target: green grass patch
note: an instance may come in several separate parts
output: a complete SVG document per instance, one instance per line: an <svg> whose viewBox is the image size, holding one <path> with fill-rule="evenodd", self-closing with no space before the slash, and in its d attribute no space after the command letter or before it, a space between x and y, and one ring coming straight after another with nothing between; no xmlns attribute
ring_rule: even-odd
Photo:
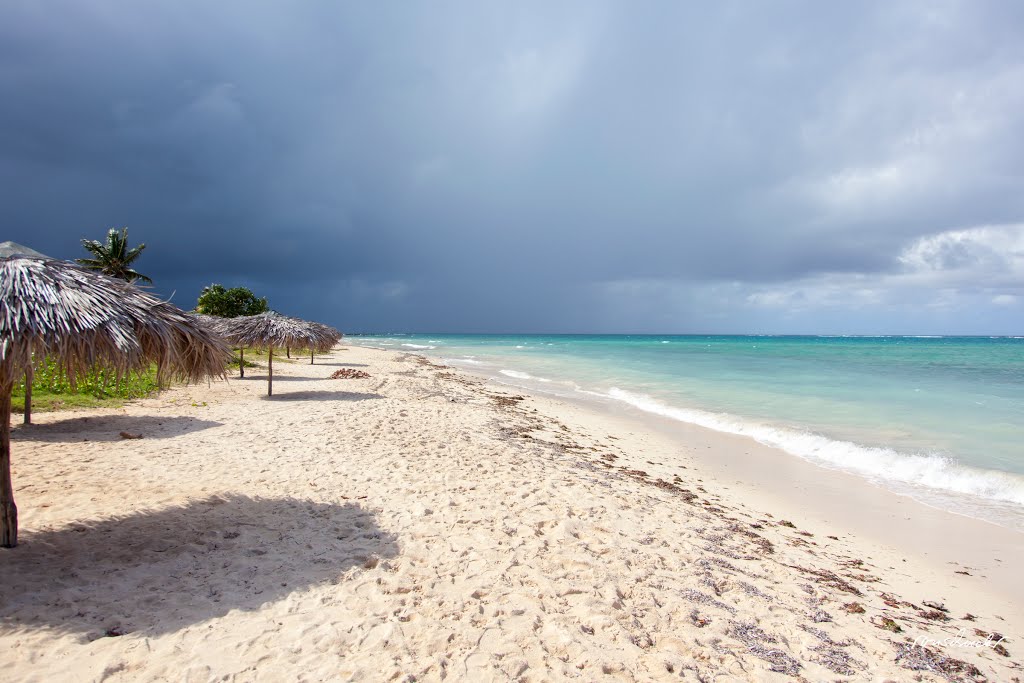
<svg viewBox="0 0 1024 683"><path fill-rule="evenodd" d="M229 363L227 367L230 369L238 369L240 364L241 360L238 355L235 355ZM252 368L259 367L260 364L250 361L247 357L244 360L244 367L248 368Z"/></svg>
<svg viewBox="0 0 1024 683"><path fill-rule="evenodd" d="M160 389L156 379L156 367L153 363L144 371L127 375L120 378L112 371L100 368L95 368L77 377L73 388L62 368L51 361L45 361L35 372L32 389L32 412L46 412L55 410L106 407L119 407L129 400L146 397ZM24 413L25 379L23 375L19 382L15 383L12 393L12 412ZM244 363L246 368L266 367L268 358L267 351L259 352L254 349L246 349ZM284 349L274 349L275 363L294 363L308 357L308 350L292 350L293 359L286 358ZM240 360L237 353L227 367L238 370Z"/></svg>
<svg viewBox="0 0 1024 683"><path fill-rule="evenodd" d="M144 371L123 376L118 378L116 373L106 369L96 368L78 376L74 388L62 369L51 361L45 361L35 372L32 388L32 410L40 412L63 409L98 407L116 407L128 400L148 396L160 388L156 379L156 367L153 363ZM24 375L12 390L12 411L24 413L25 380Z"/></svg>

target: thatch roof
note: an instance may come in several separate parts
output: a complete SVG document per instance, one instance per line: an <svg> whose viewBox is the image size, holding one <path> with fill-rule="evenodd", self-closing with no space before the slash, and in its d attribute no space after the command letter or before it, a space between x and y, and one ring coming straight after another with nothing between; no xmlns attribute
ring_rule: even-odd
<svg viewBox="0 0 1024 683"><path fill-rule="evenodd" d="M50 257L32 249L11 241L0 242L0 257L20 256L43 259L50 259Z"/></svg>
<svg viewBox="0 0 1024 683"><path fill-rule="evenodd" d="M320 345L311 349L318 353L324 353L328 352L342 339L343 335L341 332L334 328L325 324L312 321L306 321L307 324L317 331L320 339Z"/></svg>
<svg viewBox="0 0 1024 683"><path fill-rule="evenodd" d="M145 367L155 361L162 379L177 378L193 382L211 376L222 376L231 351L222 339L191 315L123 281L88 271L67 262L34 258L9 257L0 259L0 385L9 383L39 358L48 357L59 362L73 379L76 373L97 364L122 372Z"/></svg>
<svg viewBox="0 0 1024 683"><path fill-rule="evenodd" d="M340 338L340 333L328 326L285 316L274 312L268 312L257 315L223 319L214 326L228 341L238 346L262 349L278 347L310 348L318 352L330 351Z"/></svg>
<svg viewBox="0 0 1024 683"><path fill-rule="evenodd" d="M190 313L194 317L203 325L220 336L224 336L221 334L222 324L226 319L222 317L198 313Z"/></svg>

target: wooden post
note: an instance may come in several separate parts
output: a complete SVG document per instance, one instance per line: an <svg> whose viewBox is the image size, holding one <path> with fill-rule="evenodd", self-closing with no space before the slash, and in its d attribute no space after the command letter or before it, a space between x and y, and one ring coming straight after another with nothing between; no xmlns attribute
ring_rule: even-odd
<svg viewBox="0 0 1024 683"><path fill-rule="evenodd" d="M32 385L34 378L34 368L30 365L26 371L25 388L24 413L24 424L28 425L31 424Z"/></svg>
<svg viewBox="0 0 1024 683"><path fill-rule="evenodd" d="M244 347L239 347L240 355L240 363L239 361L240 369L240 377L244 379Z"/></svg>
<svg viewBox="0 0 1024 683"><path fill-rule="evenodd" d="M268 396L272 396L273 369L272 363L273 353L273 349L274 348L270 347L268 357Z"/></svg>
<svg viewBox="0 0 1024 683"><path fill-rule="evenodd" d="M17 509L14 499L11 474L10 447L11 394L13 386L10 382L0 386L0 547L12 548L17 545L18 524L17 519Z"/></svg>

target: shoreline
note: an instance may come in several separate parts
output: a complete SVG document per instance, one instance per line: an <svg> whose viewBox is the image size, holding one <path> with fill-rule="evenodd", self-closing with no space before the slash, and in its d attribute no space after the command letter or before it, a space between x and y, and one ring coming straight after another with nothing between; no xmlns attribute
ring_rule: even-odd
<svg viewBox="0 0 1024 683"><path fill-rule="evenodd" d="M403 344L412 353L422 353L472 374L528 392L570 402L591 405L597 410L634 415L654 425L688 425L715 433L754 441L762 447L782 452L822 470L847 474L867 485L878 486L901 498L908 498L927 507L978 520L1024 534L1024 507L1013 500L988 497L959 490L954 486L941 486L916 482L900 476L892 477L877 469L877 463L870 467L836 461L830 456L820 453L851 448L862 453L871 461L875 450L889 451L897 460L886 467L898 468L909 459L937 457L912 451L901 451L897 445L855 441L846 436L818 432L786 423L749 417L736 413L720 412L698 405L678 406L636 387L606 389L581 386L576 378L561 374L554 380L538 376L529 366L517 368L515 358L499 357L504 368L491 366L495 359L491 358L482 366L476 361L452 356L449 348ZM1023 480L1022 474L957 462L958 476L976 480L983 478L990 484L1004 476ZM817 445L808 455L806 446L793 446L784 440L812 439ZM784 442L771 435L782 431ZM394 351L396 347L370 346ZM725 424L717 423L719 416Z"/></svg>
<svg viewBox="0 0 1024 683"><path fill-rule="evenodd" d="M682 408L645 393L643 389L611 387L610 393L605 389L585 388L569 377L560 375L554 380L534 375L535 369L515 369L515 359L500 355L506 368L494 367L492 356L481 366L478 360L453 356L448 347L404 343L399 346L380 345L375 340L368 344L356 343L367 348L424 354L473 375L534 394L589 406L596 410L611 414L626 414L654 425L683 425L728 436L756 441L759 448L783 453L822 470L847 474L866 485L884 488L893 496L910 500L929 508L1003 527L1024 534L1024 508L1010 500L988 499L950 487L916 483L898 477L890 478L875 471L834 462L826 457L808 457L789 445L763 439L763 430L787 432L790 436L815 438L841 451L850 447L863 451L886 450L901 458L932 458L936 456L900 451L897 445L862 443L841 435L821 434L781 422L777 424L735 414L721 413L727 425L709 424L702 420L703 416L715 417L719 414L695 404ZM995 469L986 469L974 464L957 464L970 476L1023 476L1017 473ZM685 417L690 412L697 414L696 418ZM734 427L732 423L739 423L743 427Z"/></svg>
<svg viewBox="0 0 1024 683"><path fill-rule="evenodd" d="M670 441L659 445L662 451L671 450L673 443L686 451L685 462L716 482L742 489L742 498L761 510L784 511L787 517L803 519L808 527L824 530L831 526L865 540L895 571L897 564L914 563L916 571L896 574L905 578L895 582L902 591L920 590L921 576L927 576L927 588L945 590L943 581L966 582L969 576L954 573L967 570L991 609L1024 624L1024 584L1019 579L1019 568L1024 566L1024 533L999 523L934 506L871 481L857 474L820 465L743 435L733 434L659 415L623 403L568 396L513 382L513 378L459 366L457 370L528 394L537 399L577 407L582 415L595 414L620 422L620 429L646 430ZM394 351L422 356L424 351ZM800 498L785 495L794 491Z"/></svg>
<svg viewBox="0 0 1024 683"><path fill-rule="evenodd" d="M824 530L833 525L846 534L861 538L872 548L879 547L894 571L896 562L914 561L919 570L907 572L905 581L897 582L903 591L918 590L916 575L927 573L929 589L943 587L943 581L966 582L968 578L956 570L968 570L974 578L994 583L975 587L990 596L989 606L1024 624L1024 585L1019 580L1019 567L1024 566L1024 533L992 521L935 507L849 472L820 466L744 435L733 434L644 412L627 404L606 402L545 392L471 369L458 370L552 403L570 405L582 412L578 419L592 423L591 413L619 423L620 429L652 432L670 441L657 446L665 453L677 445L686 453L681 460L724 487L742 489L741 498L760 510L783 511L788 518L805 520L800 525ZM784 495L795 490L799 500ZM420 351L397 351L420 355Z"/></svg>
<svg viewBox="0 0 1024 683"><path fill-rule="evenodd" d="M483 364L474 357L458 357L461 351L447 347L404 343L398 345L382 345L375 339L361 347L426 355L473 375L537 395L592 406L597 410L634 415L655 425L688 425L719 434L752 440L763 447L782 452L820 469L847 474L868 485L880 487L901 498L908 498L927 507L978 520L1024 534L1024 508L1012 499L988 497L950 487L919 483L903 477L889 477L874 470L833 461L831 457L818 455L817 451L856 449L871 455L871 451L886 450L898 458L936 458L936 455L900 450L898 445L855 441L848 436L823 433L781 422L717 411L698 405L678 406L636 387L585 388L577 378L555 372L552 379L536 375L536 369L520 364L510 356L489 357ZM1023 474L956 461L955 465L963 476L974 478L1003 476L1021 478ZM786 438L811 438L821 444L810 453L764 436L765 432L783 432ZM707 418L714 422L720 416L726 424L708 424Z"/></svg>
<svg viewBox="0 0 1024 683"><path fill-rule="evenodd" d="M38 424L14 429L15 488L23 523L23 543L0 557L0 577L10 598L0 605L0 641L9 653L10 680L277 680L283 677L416 680L760 680L798 674L811 680L920 679L925 680L1007 680L1019 674L1020 604L992 595L970 577L929 576L913 556L896 565L878 544L770 504L735 475L732 461L718 474L702 462L698 449L744 456L738 444L694 434L690 445L635 416L610 415L494 383L409 352L353 346L337 349L314 364L275 362L275 397L266 398L262 369L207 386L175 388L116 410L40 414ZM979 633L1005 635L1005 652L970 646ZM345 366L367 371L366 379L330 380L328 375ZM140 440L118 438L119 430L144 436Z"/></svg>
<svg viewBox="0 0 1024 683"><path fill-rule="evenodd" d="M877 554L876 562L888 562L890 571L907 562L913 562L916 570L897 574L889 579L903 592L917 592L925 588L947 593L946 581L977 584L970 588L990 595L986 604L1001 615L1024 624L1024 587L1019 580L1019 568L1024 566L1024 534L999 524L930 506L844 471L825 468L745 436L729 434L632 409L600 404L580 399L579 410L618 422L619 429L643 433L648 448L663 440L656 448L665 453L675 446L685 451L680 460L722 489L730 491L752 509L773 512L818 535L839 533L846 541L859 540L866 557ZM954 573L959 570L970 570L974 580ZM574 404L566 399L555 399L555 403ZM928 581L921 581L922 572L928 576Z"/></svg>

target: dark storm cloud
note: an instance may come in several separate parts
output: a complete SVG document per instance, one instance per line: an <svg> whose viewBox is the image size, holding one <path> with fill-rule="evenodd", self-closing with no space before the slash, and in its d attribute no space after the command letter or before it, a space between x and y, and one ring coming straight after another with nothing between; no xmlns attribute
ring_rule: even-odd
<svg viewBox="0 0 1024 683"><path fill-rule="evenodd" d="M696 329L802 331L818 319L870 327L905 320L906 308L952 311L984 304L980 327L999 328L1020 317L1024 266L1013 260L997 288L988 284L991 265L971 267L954 259L1022 234L1024 162L1024 11L1018 3L720 3L707 7L676 3L422 3L383 8L363 3L146 3L82 1L49 3L13 2L0 7L0 217L5 236L56 256L76 257L81 237L99 238L108 227L129 225L131 238L150 245L139 267L180 305L190 306L201 287L211 281L252 286L284 312L317 317L349 329L555 330ZM933 237L949 257L938 266L911 258ZM951 319L937 312L915 324L942 327ZM863 294L821 296L831 288ZM864 280L885 283L878 294Z"/></svg>

